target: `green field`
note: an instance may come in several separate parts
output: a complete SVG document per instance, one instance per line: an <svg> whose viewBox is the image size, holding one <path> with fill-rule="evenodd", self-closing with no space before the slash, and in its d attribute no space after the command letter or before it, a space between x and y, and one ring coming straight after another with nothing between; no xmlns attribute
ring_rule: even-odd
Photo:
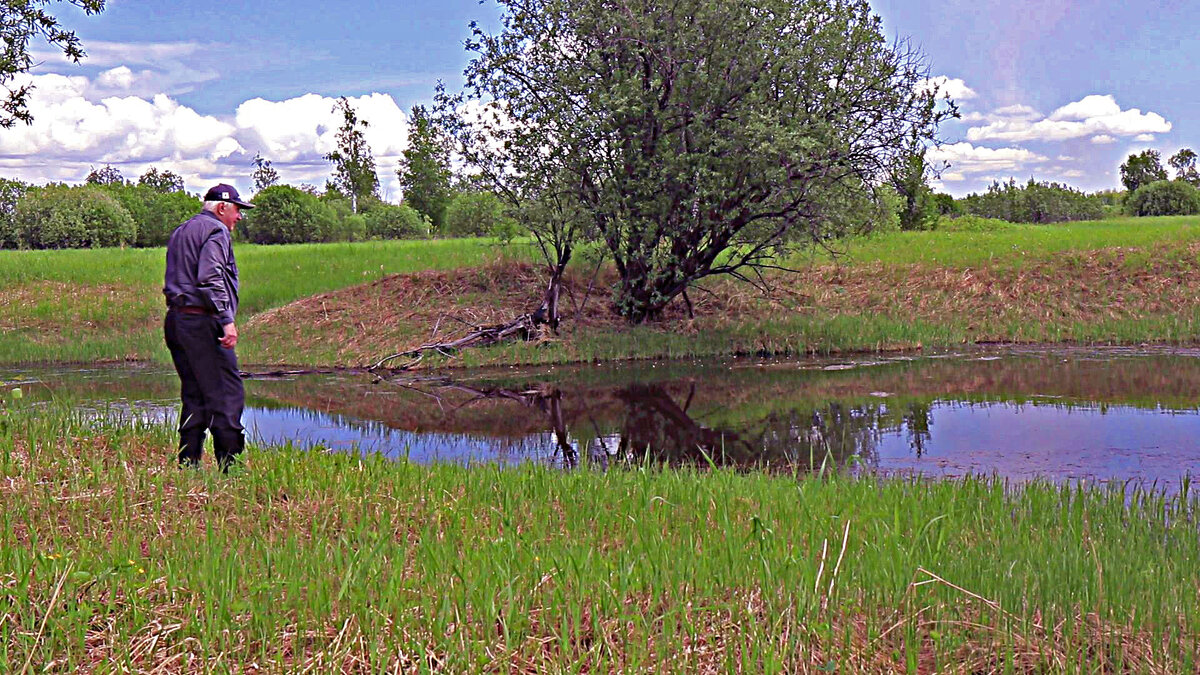
<svg viewBox="0 0 1200 675"><path fill-rule="evenodd" d="M673 319L631 328L604 318L608 292L603 286L590 299L593 322L567 320L562 336L545 343L505 345L461 354L455 365L533 363L742 354L794 354L949 347L981 341L1190 344L1200 339L1200 218L1123 219L1053 225L1009 225L989 231L892 232L840 243L838 257L816 252L791 260L799 275L773 275L771 297L729 282L707 281L693 294L699 312L695 321L683 321L680 307L671 308ZM427 270L460 270L459 276L481 270L502 281L510 267L536 259L528 241L503 247L489 239L473 239L236 247L243 281L240 353L245 364L365 365L403 346L422 343L449 315L511 317L535 307L541 288L536 280L511 292L506 306L485 282L450 291L435 284L409 295L374 295L370 283ZM163 249L79 251L0 251L0 363L112 360L167 360L160 336ZM286 309L275 326L256 321L264 312L309 298L305 311ZM573 274L578 289L587 284L582 265ZM371 307L385 307L391 315L372 313ZM359 287L348 296L336 292Z"/></svg>
<svg viewBox="0 0 1200 675"><path fill-rule="evenodd" d="M252 448L245 467L226 477L210 469L183 472L172 465L173 431L165 426L84 420L64 408L32 409L7 398L0 427L0 672L133 671L229 672L254 664L265 671L562 672L1195 672L1198 659L1200 543L1194 530L1198 507L1185 486L1184 497L1034 484L1016 488L980 479L955 482L792 477L717 471L638 469L566 472L549 468L431 467L285 448Z"/></svg>

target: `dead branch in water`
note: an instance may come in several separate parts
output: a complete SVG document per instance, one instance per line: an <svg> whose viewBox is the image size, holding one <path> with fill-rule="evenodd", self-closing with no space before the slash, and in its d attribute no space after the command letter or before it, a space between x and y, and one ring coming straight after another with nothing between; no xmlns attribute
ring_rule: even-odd
<svg viewBox="0 0 1200 675"><path fill-rule="evenodd" d="M510 338L518 336L528 340L539 333L539 326L546 323L543 311L525 314L507 323L477 327L469 333L456 339L429 343L385 357L368 368L369 372L377 370L390 361L402 358L414 358L413 362L399 368L406 371L416 365L428 352L436 352L445 356L450 356L463 349L471 347L492 345Z"/></svg>

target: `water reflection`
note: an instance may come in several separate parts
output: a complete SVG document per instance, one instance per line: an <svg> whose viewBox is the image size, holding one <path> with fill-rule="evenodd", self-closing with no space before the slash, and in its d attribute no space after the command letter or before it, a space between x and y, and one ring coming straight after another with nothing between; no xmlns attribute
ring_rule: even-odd
<svg viewBox="0 0 1200 675"><path fill-rule="evenodd" d="M353 373L248 381L246 427L257 442L316 445L340 451L376 452L417 461L547 463L568 468L586 466L602 468L645 464L705 467L712 464L746 470L808 471L834 467L931 475L995 474L1016 479L1038 476L1058 480L1086 477L1173 482L1185 473L1200 473L1200 416L1195 392L1200 391L1200 352L1077 351L1034 353L969 354L961 357L850 361L643 364L615 369L577 367L460 375L459 379L385 380ZM115 405L149 419L173 418L176 383L168 370L126 367L0 372L0 380L24 379L30 399L69 395L85 405Z"/></svg>

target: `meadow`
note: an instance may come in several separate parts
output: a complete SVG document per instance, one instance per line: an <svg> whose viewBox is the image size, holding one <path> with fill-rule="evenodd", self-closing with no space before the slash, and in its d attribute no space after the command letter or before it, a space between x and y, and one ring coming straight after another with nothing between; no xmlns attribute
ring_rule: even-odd
<svg viewBox="0 0 1200 675"><path fill-rule="evenodd" d="M703 469L664 471L649 465L609 471L415 464L285 447L254 447L232 475L177 469L170 461L174 433L166 426L82 417L65 401L34 410L23 400L7 398L0 425L0 671L286 672L1195 672L1200 655L1199 540L1196 536L1197 503L1187 483L1177 496L1094 486L1006 485L980 478L951 482L857 479L830 473L807 478Z"/></svg>
<svg viewBox="0 0 1200 675"><path fill-rule="evenodd" d="M980 342L1191 343L1200 338L1199 218L1121 219L1053 225L1007 225L972 231L891 232L839 243L839 256L816 250L788 262L799 273L771 275L768 295L730 281L707 280L692 295L698 316L686 317L681 302L669 308L665 320L638 327L625 326L607 311L609 269L593 281L582 263L568 273L563 334L531 344L511 344L463 353L452 365L577 362L601 360L755 354L771 355L940 348ZM363 366L450 330L512 318L537 306L544 279L529 241L503 246L488 238L273 246L237 245L243 288L239 321L243 340L239 352L244 363ZM0 363L167 359L160 337L163 249L107 249L83 251L0 251Z"/></svg>

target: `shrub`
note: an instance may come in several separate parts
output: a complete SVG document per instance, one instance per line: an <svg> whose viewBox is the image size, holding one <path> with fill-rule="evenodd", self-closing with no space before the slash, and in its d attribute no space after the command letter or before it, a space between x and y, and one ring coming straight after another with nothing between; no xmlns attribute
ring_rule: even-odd
<svg viewBox="0 0 1200 675"><path fill-rule="evenodd" d="M1200 212L1200 190L1185 181L1176 180L1172 181L1162 180L1140 186L1126 199L1126 209L1130 215L1139 216L1193 215Z"/></svg>
<svg viewBox="0 0 1200 675"><path fill-rule="evenodd" d="M135 245L141 247L164 246L175 228L184 221L200 212L203 204L200 200L181 191L163 192L150 185L135 185L123 183L103 185L101 188L116 198L133 217L137 225L137 237Z"/></svg>
<svg viewBox="0 0 1200 675"><path fill-rule="evenodd" d="M382 203L374 206L366 215L367 235L374 238L391 239L414 238L428 236L431 226L429 220L408 205L395 205Z"/></svg>
<svg viewBox="0 0 1200 675"><path fill-rule="evenodd" d="M367 235L367 216L361 214L350 214L340 219L335 219L332 229L327 238L328 241L359 241L365 239Z"/></svg>
<svg viewBox="0 0 1200 675"><path fill-rule="evenodd" d="M1013 179L1006 183L993 183L984 195L972 194L961 201L966 213L1018 223L1047 223L1101 219L1104 214L1101 200L1083 193L1068 186L1055 183L1037 182L1031 179L1028 184L1019 187Z"/></svg>
<svg viewBox="0 0 1200 675"><path fill-rule="evenodd" d="M132 216L117 200L97 186L89 185L74 187L58 184L30 190L17 202L15 216L17 238L19 247L41 249L78 248L91 248L128 245L135 241L137 226Z"/></svg>
<svg viewBox="0 0 1200 675"><path fill-rule="evenodd" d="M500 244L507 245L515 238L522 234L521 229L514 220L508 219L503 219L493 225L488 234L493 237L499 240Z"/></svg>
<svg viewBox="0 0 1200 675"><path fill-rule="evenodd" d="M503 203L497 196L490 192L462 192L455 196L446 207L443 226L440 233L452 237L479 236L488 235L498 224L507 219Z"/></svg>
<svg viewBox="0 0 1200 675"><path fill-rule="evenodd" d="M937 227L938 231L953 232L994 232L1014 229L1014 225L1008 221L972 215L966 215L955 218L943 216Z"/></svg>
<svg viewBox="0 0 1200 675"><path fill-rule="evenodd" d="M256 208L247 213L244 229L248 240L253 243L266 244L299 243L328 241L335 229L335 217L330 207L308 192L286 185L273 185L259 192L254 199Z"/></svg>
<svg viewBox="0 0 1200 675"><path fill-rule="evenodd" d="M11 248L18 248L18 243L15 216L17 202L32 187L22 181L0 178L0 249Z"/></svg>

